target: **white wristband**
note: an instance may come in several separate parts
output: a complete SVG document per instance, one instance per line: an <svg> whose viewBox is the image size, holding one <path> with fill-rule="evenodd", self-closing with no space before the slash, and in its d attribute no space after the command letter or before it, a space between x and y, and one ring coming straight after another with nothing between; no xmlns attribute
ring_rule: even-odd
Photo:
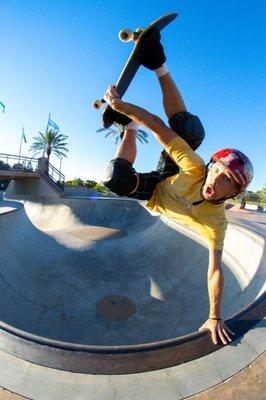
<svg viewBox="0 0 266 400"><path fill-rule="evenodd" d="M155 70L154 71L156 74L158 78L159 78L167 74L168 73L168 69L165 63L162 66Z"/></svg>
<svg viewBox="0 0 266 400"><path fill-rule="evenodd" d="M139 125L133 121L131 122L125 126L125 129L129 129L131 130L138 131L138 129Z"/></svg>

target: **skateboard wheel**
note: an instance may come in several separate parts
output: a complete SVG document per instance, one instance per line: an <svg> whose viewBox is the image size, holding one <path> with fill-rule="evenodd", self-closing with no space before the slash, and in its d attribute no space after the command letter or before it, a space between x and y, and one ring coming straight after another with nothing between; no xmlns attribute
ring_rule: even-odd
<svg viewBox="0 0 266 400"><path fill-rule="evenodd" d="M100 109L101 108L103 104L101 100L95 100L92 105L95 109Z"/></svg>
<svg viewBox="0 0 266 400"><path fill-rule="evenodd" d="M143 28L138 28L136 29L136 33L140 34L145 31L145 28L141 27Z"/></svg>
<svg viewBox="0 0 266 400"><path fill-rule="evenodd" d="M124 42L126 42L134 40L134 32L132 30L126 29L122 29L119 33L118 35L120 40Z"/></svg>

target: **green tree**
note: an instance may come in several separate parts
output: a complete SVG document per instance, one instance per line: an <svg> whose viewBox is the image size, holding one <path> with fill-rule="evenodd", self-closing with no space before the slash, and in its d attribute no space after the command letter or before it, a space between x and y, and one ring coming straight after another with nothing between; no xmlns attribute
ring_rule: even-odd
<svg viewBox="0 0 266 400"><path fill-rule="evenodd" d="M84 182L81 178L77 177L73 178L75 179L66 182L67 185L74 186L84 186Z"/></svg>
<svg viewBox="0 0 266 400"><path fill-rule="evenodd" d="M10 182L12 180L10 179L0 179L0 190L5 190ZM11 168L11 166L10 165L6 163L1 160L0 161L0 170L10 170Z"/></svg>
<svg viewBox="0 0 266 400"><path fill-rule="evenodd" d="M114 123L114 127L108 128L101 128L97 130L97 133L104 132L105 132L105 138L108 138L106 137L111 136L111 138L115 137L115 144L117 144L120 138L121 139L122 139L124 132L124 128L119 125ZM147 136L148 138L148 133L141 129L138 129L137 138L143 145L143 142L148 143Z"/></svg>
<svg viewBox="0 0 266 400"><path fill-rule="evenodd" d="M68 147L67 149L68 144L66 140L67 136L60 133L50 128L46 133L39 132L39 136L33 137L34 141L29 150L32 151L34 156L41 153L44 154L46 153L49 162L51 153L55 154L58 158L67 157L66 153L68 152Z"/></svg>
<svg viewBox="0 0 266 400"><path fill-rule="evenodd" d="M256 192L257 197L258 195L258 200L260 203L260 204L265 206L266 204L266 186L264 183L264 185L261 189Z"/></svg>
<svg viewBox="0 0 266 400"><path fill-rule="evenodd" d="M93 188L97 183L96 181L92 180L86 180L85 179L84 184L87 188Z"/></svg>
<svg viewBox="0 0 266 400"><path fill-rule="evenodd" d="M106 194L110 193L109 192L109 190L103 185L99 183L96 183L94 187L93 186L93 190L94 190L101 193Z"/></svg>
<svg viewBox="0 0 266 400"><path fill-rule="evenodd" d="M8 164L2 161L0 161L0 170L10 170L11 168L12 167Z"/></svg>
<svg viewBox="0 0 266 400"><path fill-rule="evenodd" d="M257 194L262 196L266 196L266 185L264 184L265 185L261 188L263 189L261 189L256 192Z"/></svg>

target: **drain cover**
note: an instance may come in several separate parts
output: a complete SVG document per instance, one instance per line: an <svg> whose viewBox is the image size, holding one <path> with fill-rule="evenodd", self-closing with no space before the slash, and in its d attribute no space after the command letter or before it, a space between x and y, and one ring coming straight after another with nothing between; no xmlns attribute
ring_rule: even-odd
<svg viewBox="0 0 266 400"><path fill-rule="evenodd" d="M125 321L133 315L134 315L136 311L136 307L133 301L125 296L117 295L110 295L105 297L104 297L97 302L96 307L96 313L104 319L108 321L116 322L120 322Z"/></svg>

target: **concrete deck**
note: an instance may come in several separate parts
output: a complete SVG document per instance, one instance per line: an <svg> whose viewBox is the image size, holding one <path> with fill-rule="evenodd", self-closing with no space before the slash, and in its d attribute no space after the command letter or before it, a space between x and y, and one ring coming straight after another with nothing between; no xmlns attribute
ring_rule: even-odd
<svg viewBox="0 0 266 400"><path fill-rule="evenodd" d="M196 235L164 218L150 215L139 203L132 201L98 199L89 201L81 200L44 203L25 202L24 206L19 203L1 203L2 207L10 207L0 217L0 256L1 282L0 321L30 333L56 340L101 346L118 346L167 340L196 331L206 318L208 306L206 279L208 252L202 240ZM126 398L161 399L181 399L198 393L222 382L246 367L262 354L265 349L264 321L261 321L243 337L214 353L182 365L157 371L120 376L73 374L31 364L1 351L0 385L22 395L35 399L57 398L82 399L90 393L90 399L110 399L116 392L116 399ZM266 220L261 214L253 223L256 227L256 234L235 225L229 226L224 253L225 289L223 315L226 319L250 303L265 291L265 244L264 231ZM57 397L64 387L62 397ZM250 217L245 224L250 224Z"/></svg>

